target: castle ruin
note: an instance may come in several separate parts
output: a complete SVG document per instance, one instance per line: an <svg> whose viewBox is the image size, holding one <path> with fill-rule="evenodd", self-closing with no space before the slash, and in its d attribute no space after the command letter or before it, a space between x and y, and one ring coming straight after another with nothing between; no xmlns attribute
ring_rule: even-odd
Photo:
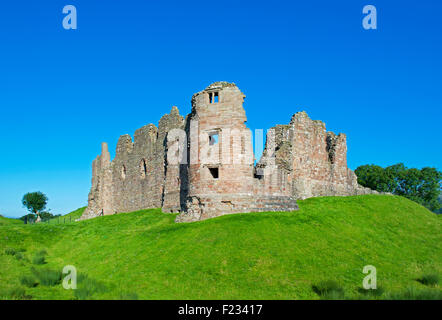
<svg viewBox="0 0 442 320"><path fill-rule="evenodd" d="M234 83L217 82L192 96L192 111L185 119L175 107L160 119L158 126L150 124L135 131L134 140L128 135L121 136L118 141L115 158L111 161L107 145L103 142L101 154L92 162L92 185L88 199L88 206L80 219L87 219L99 216L150 208L162 208L163 212L179 213L176 222L191 222L232 213L298 210L296 200L320 196L341 196L365 194L376 192L358 185L356 175L347 166L346 135L327 132L323 122L311 120L305 112L295 113L288 125L278 125L268 131L262 158L255 164L251 131L244 125L247 119L243 105L245 96Z"/></svg>

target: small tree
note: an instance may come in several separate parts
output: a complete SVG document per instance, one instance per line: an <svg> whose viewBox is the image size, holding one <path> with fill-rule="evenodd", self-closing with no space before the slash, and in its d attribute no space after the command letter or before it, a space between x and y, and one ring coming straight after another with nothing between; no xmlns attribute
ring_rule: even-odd
<svg viewBox="0 0 442 320"><path fill-rule="evenodd" d="M41 192L31 192L33 193L28 193L23 196L22 202L23 206L27 208L29 212L34 214L37 216L37 220L38 220L39 216L41 220L40 212L45 209L48 199L46 195Z"/></svg>

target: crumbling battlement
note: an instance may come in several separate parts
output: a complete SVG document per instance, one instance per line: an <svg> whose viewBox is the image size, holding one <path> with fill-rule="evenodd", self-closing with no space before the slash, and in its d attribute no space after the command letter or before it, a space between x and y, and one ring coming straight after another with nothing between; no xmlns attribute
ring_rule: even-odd
<svg viewBox="0 0 442 320"><path fill-rule="evenodd" d="M321 121L311 120L304 110L293 115L289 125L279 125L274 128L275 134L275 161L279 168L288 172L291 182L291 194L294 199L302 199L320 196L339 196L378 193L372 190L358 185L356 175L347 166L347 154L346 135L341 133L337 135L332 132L326 131L326 125ZM263 157L257 167L262 167L266 160L267 150L267 145Z"/></svg>
<svg viewBox="0 0 442 320"><path fill-rule="evenodd" d="M323 122L311 120L304 111L296 113L288 125L278 125L268 131L265 148L261 158L255 167L251 133L245 124L247 119L243 104L245 96L234 83L216 82L191 97L192 111L184 120L176 107L160 119L158 126L150 124L135 131L134 140L127 134L119 138L115 157L111 162L106 142L102 144L102 153L92 163L92 185L88 200L88 206L81 219L149 208L161 207L164 212L180 212L176 220L182 222L196 221L232 213L270 211L290 211L297 210L296 200L310 197L332 195L340 196L371 193L376 192L359 186L355 175L347 166L346 135L327 132Z"/></svg>

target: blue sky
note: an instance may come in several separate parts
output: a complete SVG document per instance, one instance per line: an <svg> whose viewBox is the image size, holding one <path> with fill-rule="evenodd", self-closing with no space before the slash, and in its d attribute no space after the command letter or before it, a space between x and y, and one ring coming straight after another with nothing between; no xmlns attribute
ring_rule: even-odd
<svg viewBox="0 0 442 320"><path fill-rule="evenodd" d="M1 113L0 214L17 217L26 213L20 202L24 193L39 190L48 194L51 212L64 214L86 204L91 181L91 162L100 151L100 143L107 140L113 156L119 134L130 133L148 123L154 123L175 104L183 115L189 113L191 95L218 80L235 82L247 96L245 103L249 127L267 129L277 124L286 124L295 112L304 110L314 119L323 120L329 130L346 133L348 137L348 165L353 169L362 164L373 163L383 166L403 162L410 167L432 166L442 170L441 131L442 107L442 2L434 0L399 1L293 1L148 1L144 0L108 1L19 1L2 2L0 13L0 107ZM362 29L363 5L376 5L378 15L378 30ZM62 8L69 4L77 6L78 30L64 30Z"/></svg>

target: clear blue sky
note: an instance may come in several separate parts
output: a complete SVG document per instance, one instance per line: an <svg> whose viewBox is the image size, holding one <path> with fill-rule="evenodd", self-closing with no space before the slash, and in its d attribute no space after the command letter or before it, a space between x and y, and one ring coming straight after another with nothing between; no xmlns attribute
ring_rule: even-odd
<svg viewBox="0 0 442 320"><path fill-rule="evenodd" d="M191 95L218 80L234 81L247 96L245 105L249 127L267 129L276 124L286 124L295 112L304 110L314 119L325 121L329 130L346 133L348 137L348 162L351 169L370 162L384 166L401 162L410 167L432 166L442 170L441 131L442 107L442 2L437 0L339 1L258 1L150 1L146 0L104 1L79 0L49 1L3 1L0 11L0 107L1 113L0 214L17 217L26 213L20 202L24 193L39 190L47 194L52 212L64 214L86 204L91 181L91 162L100 151L100 142L107 141L113 154L119 135L129 133L148 123L154 123L175 104L183 115L189 113ZM362 29L362 7L368 4L376 5L378 13L378 30ZM78 30L62 29L62 7L74 4L78 11Z"/></svg>

